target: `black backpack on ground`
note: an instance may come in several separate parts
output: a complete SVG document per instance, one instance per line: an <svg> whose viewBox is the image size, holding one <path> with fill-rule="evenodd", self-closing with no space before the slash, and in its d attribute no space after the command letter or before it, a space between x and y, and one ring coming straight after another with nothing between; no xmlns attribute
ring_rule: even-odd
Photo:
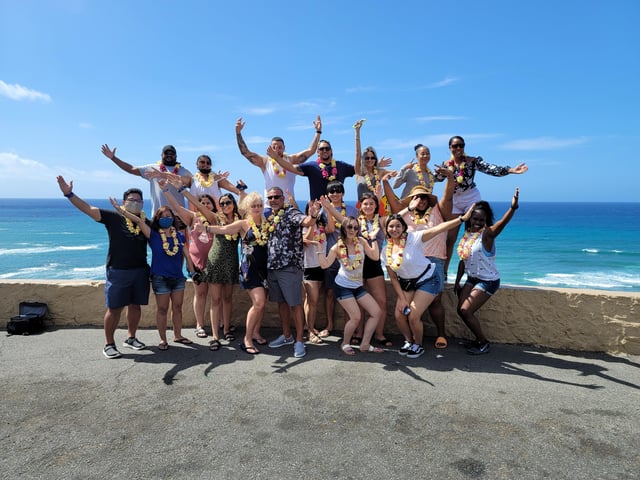
<svg viewBox="0 0 640 480"><path fill-rule="evenodd" d="M42 332L44 329L44 321L48 314L48 307L46 303L36 302L21 302L19 305L19 315L12 317L7 324L7 333L10 335L28 335Z"/></svg>

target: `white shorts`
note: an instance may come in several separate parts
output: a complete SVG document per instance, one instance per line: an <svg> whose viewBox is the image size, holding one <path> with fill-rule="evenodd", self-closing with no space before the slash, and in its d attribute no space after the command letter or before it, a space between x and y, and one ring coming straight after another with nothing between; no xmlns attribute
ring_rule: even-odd
<svg viewBox="0 0 640 480"><path fill-rule="evenodd" d="M471 206L472 204L477 202L481 200L480 192L476 186L472 188L465 191L455 192L453 196L453 204L452 213L456 215L464 214Z"/></svg>

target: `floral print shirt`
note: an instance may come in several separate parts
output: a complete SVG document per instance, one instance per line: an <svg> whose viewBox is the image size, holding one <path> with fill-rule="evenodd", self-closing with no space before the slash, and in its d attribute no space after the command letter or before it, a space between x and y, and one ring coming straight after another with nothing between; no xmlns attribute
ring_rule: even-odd
<svg viewBox="0 0 640 480"><path fill-rule="evenodd" d="M480 156L476 157L464 156L464 168L460 168L454 162L454 178L455 184L454 193L468 190L476 187L474 180L476 170L489 175L499 177L505 176L509 174L510 166L498 166L484 161ZM435 181L441 182L447 178L445 176L435 175ZM443 168L448 168L449 161L445 161L442 165Z"/></svg>
<svg viewBox="0 0 640 480"><path fill-rule="evenodd" d="M268 249L268 260L267 265L268 269L273 270L281 269L290 266L296 267L300 269L304 269L304 262L302 232L302 223L307 216L299 210L290 206L285 206L285 211L280 220L274 224L274 231L270 233L267 245ZM264 213L268 219L272 212L271 208L267 208Z"/></svg>

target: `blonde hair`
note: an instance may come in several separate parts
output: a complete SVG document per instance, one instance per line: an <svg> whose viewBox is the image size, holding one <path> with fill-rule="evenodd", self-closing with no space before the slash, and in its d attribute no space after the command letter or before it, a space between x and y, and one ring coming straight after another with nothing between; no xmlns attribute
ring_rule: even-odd
<svg viewBox="0 0 640 480"><path fill-rule="evenodd" d="M240 210L244 218L249 214L251 205L258 202L264 204L262 196L257 192L254 191L249 193L241 200L240 205Z"/></svg>

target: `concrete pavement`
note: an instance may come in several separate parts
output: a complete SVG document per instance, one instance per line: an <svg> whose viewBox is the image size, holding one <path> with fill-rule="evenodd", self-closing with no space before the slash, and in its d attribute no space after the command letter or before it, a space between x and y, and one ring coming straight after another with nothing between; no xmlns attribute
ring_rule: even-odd
<svg viewBox="0 0 640 480"><path fill-rule="evenodd" d="M640 357L552 350L523 346L493 344L491 354L472 358L454 338L446 350L434 350L430 338L425 356L411 361L392 351L348 357L341 353L337 336L320 346L308 345L306 358L294 359L292 345L276 349L261 346L262 354L252 356L240 351L237 341L210 353L205 339L196 339L191 329L183 332L196 343L192 347L172 343L168 352L158 351L156 330L142 330L137 337L151 347L139 352L121 347L127 331L118 329L116 339L123 358L108 361L101 353L104 333L98 328L66 328L26 337L0 335L0 471L5 479L181 478L320 479L337 478L408 479L412 478L469 479L627 479L638 478L640 467ZM266 329L268 339L280 332Z"/></svg>

